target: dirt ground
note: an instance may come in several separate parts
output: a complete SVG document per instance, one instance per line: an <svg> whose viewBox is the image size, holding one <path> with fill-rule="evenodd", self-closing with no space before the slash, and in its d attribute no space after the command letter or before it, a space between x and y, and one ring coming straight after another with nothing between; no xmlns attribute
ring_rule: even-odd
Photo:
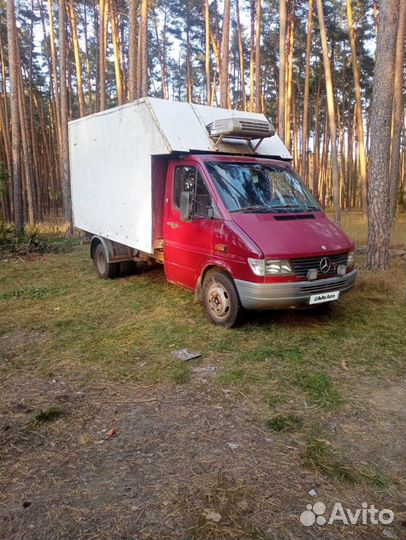
<svg viewBox="0 0 406 540"><path fill-rule="evenodd" d="M237 390L226 390L213 383L211 370L216 368L215 361L195 361L191 380L186 386L168 383L150 386L143 383L132 384L99 379L85 383L70 373L55 379L44 379L34 362L30 369L18 365L1 379L0 410L0 539L63 539L250 538L288 539L307 538L402 538L406 530L401 479L403 475L403 423L404 397L402 384L391 381L367 381L355 390L348 389L348 404L331 418L331 428L336 439L357 463L374 463L394 480L390 488L383 489L370 483L342 484L302 465L304 442L300 435L265 431L261 408ZM397 516L392 525L332 525L305 527L298 521L307 504L322 501L329 509L337 501L350 508L358 508L365 501L379 508L391 508ZM18 352L18 343L25 340L46 341L47 335L16 332L0 337L1 356L11 363ZM48 407L51 402L65 412L58 420L36 426L31 423L34 412ZM111 428L117 431L112 437L107 436Z"/></svg>

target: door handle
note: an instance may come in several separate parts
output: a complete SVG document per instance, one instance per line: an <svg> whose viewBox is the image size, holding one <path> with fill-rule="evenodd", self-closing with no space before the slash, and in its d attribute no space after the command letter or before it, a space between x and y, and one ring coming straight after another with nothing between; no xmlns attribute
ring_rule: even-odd
<svg viewBox="0 0 406 540"><path fill-rule="evenodd" d="M167 222L167 226L168 226L173 229L179 228L179 224L175 222L169 222L171 221Z"/></svg>

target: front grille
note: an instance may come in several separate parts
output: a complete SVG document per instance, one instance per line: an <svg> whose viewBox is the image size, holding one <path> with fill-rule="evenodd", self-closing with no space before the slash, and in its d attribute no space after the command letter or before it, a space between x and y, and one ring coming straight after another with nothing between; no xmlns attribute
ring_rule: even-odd
<svg viewBox="0 0 406 540"><path fill-rule="evenodd" d="M321 283L316 284L311 282L307 282L307 283L300 286L300 291L309 295L337 291L343 292L350 288L353 284L354 280L354 276L348 275L343 277L338 280L334 280L334 283Z"/></svg>
<svg viewBox="0 0 406 540"><path fill-rule="evenodd" d="M343 264L347 264L348 253L341 253L343 254L338 254L321 256L305 258L295 259L291 259L290 262L294 271L295 275L302 278L307 278L307 274L308 270L313 269L318 269L318 278L331 277L337 275L337 267ZM320 269L320 262L324 257L328 257L331 262L331 266L329 271L323 274Z"/></svg>

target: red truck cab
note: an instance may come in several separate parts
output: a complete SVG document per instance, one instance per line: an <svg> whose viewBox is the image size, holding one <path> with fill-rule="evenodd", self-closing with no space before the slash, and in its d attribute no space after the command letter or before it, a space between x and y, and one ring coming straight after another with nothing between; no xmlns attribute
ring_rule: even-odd
<svg viewBox="0 0 406 540"><path fill-rule="evenodd" d="M273 309L302 307L335 301L353 286L356 276L354 265L354 244L325 214L288 162L260 157L222 155L218 154L189 154L183 158L168 160L165 187L163 217L163 246L165 275L169 282L194 290L203 303L210 321L217 325L231 327L238 322L242 309Z"/></svg>

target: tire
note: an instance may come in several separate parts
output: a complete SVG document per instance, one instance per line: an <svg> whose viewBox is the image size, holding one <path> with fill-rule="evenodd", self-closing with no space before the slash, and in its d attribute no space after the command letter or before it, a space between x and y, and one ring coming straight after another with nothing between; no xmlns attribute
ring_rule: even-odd
<svg viewBox="0 0 406 540"><path fill-rule="evenodd" d="M93 259L94 264L97 272L100 277L104 279L112 279L116 277L118 273L119 267L118 263L109 263L106 257L105 252L101 243L99 243L96 248Z"/></svg>
<svg viewBox="0 0 406 540"><path fill-rule="evenodd" d="M238 324L240 319L242 310L239 298L233 280L227 274L220 272L215 272L208 275L203 284L203 302L209 322L221 327L230 328Z"/></svg>
<svg viewBox="0 0 406 540"><path fill-rule="evenodd" d="M129 276L135 274L137 269L137 265L136 262L132 261L125 261L120 263L119 264L119 275L120 277L124 277Z"/></svg>

